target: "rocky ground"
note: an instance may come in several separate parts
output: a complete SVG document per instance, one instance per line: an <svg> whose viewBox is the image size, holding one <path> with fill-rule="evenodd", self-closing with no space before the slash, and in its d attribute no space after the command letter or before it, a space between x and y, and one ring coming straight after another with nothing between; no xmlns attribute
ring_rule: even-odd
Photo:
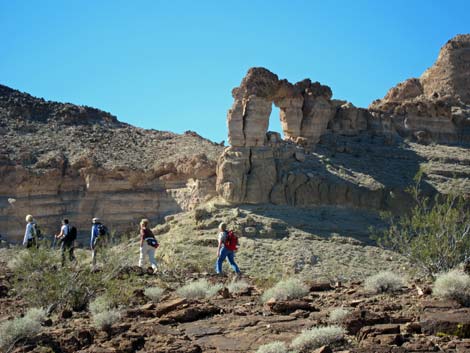
<svg viewBox="0 0 470 353"><path fill-rule="evenodd" d="M17 342L10 352L255 352L259 346L275 341L290 342L305 329L331 324L330 312L341 307L348 313L336 322L347 330L342 342L322 350L338 352L467 352L470 348L470 309L462 308L458 303L434 299L430 283L419 279L419 275L402 257L373 246L367 238L363 226L372 222L379 226L381 221L367 213L345 216L339 209L329 208L297 209L282 207L253 207L233 208L212 202L191 212L167 217L166 222L155 227L161 246L156 252L160 267L158 275L150 274L133 266L138 257L138 243L132 238L117 245L118 252L128 260L122 262L121 274L132 277L135 286L129 303L118 307L122 317L105 332L94 327L89 310L75 311L64 308L54 311L44 323L42 333ZM249 285L237 293L225 289L236 280L230 273L227 277L215 277L212 273L216 243L215 238L217 225L222 219L242 235L237 260L244 273L242 280ZM2 321L16 317L27 310L26 300L16 294L14 281L7 264L18 250L1 249L0 314ZM309 287L308 293L301 299L261 302L261 294L280 279L301 278ZM402 275L405 284L395 293L371 293L364 288L364 278L383 270L389 270ZM195 300L182 298L175 291L180 285L202 278L224 286L214 298ZM167 288L160 302L154 302L143 294L144 289L153 286ZM79 249L80 266L88 266L90 254ZM67 267L66 271L81 271L75 266Z"/></svg>

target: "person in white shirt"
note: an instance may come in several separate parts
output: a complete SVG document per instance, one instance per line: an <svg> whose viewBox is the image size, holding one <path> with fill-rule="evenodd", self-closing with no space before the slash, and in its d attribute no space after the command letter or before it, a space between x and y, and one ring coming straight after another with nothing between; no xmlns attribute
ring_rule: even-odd
<svg viewBox="0 0 470 353"><path fill-rule="evenodd" d="M25 247L30 248L34 245L37 245L36 242L35 226L34 219L32 215L27 215L25 219L27 223L23 242L23 246L27 246Z"/></svg>

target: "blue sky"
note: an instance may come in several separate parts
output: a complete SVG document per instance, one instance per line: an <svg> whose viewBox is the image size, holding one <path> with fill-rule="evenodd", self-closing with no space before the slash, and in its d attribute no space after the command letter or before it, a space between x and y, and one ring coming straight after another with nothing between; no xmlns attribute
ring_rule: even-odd
<svg viewBox="0 0 470 353"><path fill-rule="evenodd" d="M111 112L121 120L140 127L181 132L192 130L217 142L226 139L226 113L232 103L231 90L238 85L248 69L254 66L263 66L292 82L307 78L329 85L335 98L348 100L364 108L374 99L383 97L389 88L409 77L417 77L434 62L441 46L457 33L470 33L470 2L465 0L391 1L319 1L315 0L265 1L177 1L149 0L123 1L119 0L21 1L0 0L0 83L46 99L93 106ZM271 129L279 131L278 112L274 109Z"/></svg>

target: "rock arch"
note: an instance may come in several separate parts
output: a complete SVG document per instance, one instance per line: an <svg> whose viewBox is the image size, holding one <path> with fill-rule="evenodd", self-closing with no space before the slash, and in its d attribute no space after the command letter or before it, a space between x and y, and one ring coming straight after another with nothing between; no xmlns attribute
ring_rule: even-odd
<svg viewBox="0 0 470 353"><path fill-rule="evenodd" d="M336 110L335 103L331 100L332 92L330 88L317 82L313 83L308 79L293 84L285 80L279 80L278 76L264 68L251 68L239 86L232 91L235 102L227 114L229 144L234 147L257 147L266 145L267 141L266 135L273 102L280 110L281 125L285 139L310 145L317 143L321 135L326 129L329 121L334 117Z"/></svg>

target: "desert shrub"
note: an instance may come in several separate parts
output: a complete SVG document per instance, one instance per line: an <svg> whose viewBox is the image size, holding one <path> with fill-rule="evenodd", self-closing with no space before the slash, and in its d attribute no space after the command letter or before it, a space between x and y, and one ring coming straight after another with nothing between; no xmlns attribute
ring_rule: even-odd
<svg viewBox="0 0 470 353"><path fill-rule="evenodd" d="M276 300L284 300L300 298L305 296L309 291L308 287L301 281L297 279L293 278L278 282L275 286L265 291L262 296L262 301L265 302L272 298Z"/></svg>
<svg viewBox="0 0 470 353"><path fill-rule="evenodd" d="M132 295L133 278L127 278L120 280L118 275L123 267L127 266L129 260L126 252L118 249L102 249L101 271L93 272L88 264L76 265L73 269L60 267L60 253L47 248L20 250L9 263L14 275L14 288L31 306L48 306L53 304L59 307L70 307L76 310L84 310L90 300L104 291L113 302L125 304ZM82 255L78 250L78 258Z"/></svg>
<svg viewBox="0 0 470 353"><path fill-rule="evenodd" d="M392 272L388 271L384 271L374 275L366 278L364 285L365 289L370 292L375 293L393 292L401 289L404 283L401 277Z"/></svg>
<svg viewBox="0 0 470 353"><path fill-rule="evenodd" d="M256 352L257 353L288 353L288 349L286 343L280 341L276 341L271 343L260 346Z"/></svg>
<svg viewBox="0 0 470 353"><path fill-rule="evenodd" d="M246 290L249 286L249 285L246 281L242 280L237 280L239 281L234 281L229 284L228 285L227 287L230 293L240 293Z"/></svg>
<svg viewBox="0 0 470 353"><path fill-rule="evenodd" d="M330 345L340 341L343 339L345 333L344 329L338 326L328 326L313 328L309 330L304 331L293 340L291 344L291 348L296 352L307 352L325 345Z"/></svg>
<svg viewBox="0 0 470 353"><path fill-rule="evenodd" d="M40 332L42 328L41 323L44 319L46 315L45 311L42 309L33 308L28 310L24 317L22 317L7 321L0 325L0 347L5 348L5 349L9 347L19 340L27 337L35 335Z"/></svg>
<svg viewBox="0 0 470 353"><path fill-rule="evenodd" d="M113 324L120 319L121 315L120 315L119 311L118 311L114 309L110 309L112 310L108 310L95 314L92 316L93 320L93 324L95 328L105 331L110 329Z"/></svg>
<svg viewBox="0 0 470 353"><path fill-rule="evenodd" d="M350 311L344 308L336 308L332 310L329 315L328 321L333 324L338 324L339 326L350 313Z"/></svg>
<svg viewBox="0 0 470 353"><path fill-rule="evenodd" d="M437 277L433 287L433 295L443 299L455 300L465 306L470 306L470 276L464 273L454 270L450 271L450 272L442 274Z"/></svg>
<svg viewBox="0 0 470 353"><path fill-rule="evenodd" d="M107 297L108 296L101 295L103 296L99 296L89 303L89 310L93 316L94 315L95 315L108 310L112 307L112 303L111 302Z"/></svg>
<svg viewBox="0 0 470 353"><path fill-rule="evenodd" d="M184 298L191 299L196 299L209 298L215 296L218 292L223 286L220 284L212 284L203 278L199 280L195 281L181 287L177 290L177 294Z"/></svg>
<svg viewBox="0 0 470 353"><path fill-rule="evenodd" d="M449 271L465 260L470 253L470 210L463 197L455 195L437 195L432 199L423 195L419 187L423 173L419 172L415 178L417 184L408 191L415 201L415 205L408 214L394 218L389 214L383 217L388 219L390 225L388 229L373 236L381 246L398 252L407 257L428 275L433 276L438 273Z"/></svg>
<svg viewBox="0 0 470 353"><path fill-rule="evenodd" d="M159 287L149 287L144 290L144 295L151 299L151 300L155 302L159 302L161 299L165 290Z"/></svg>

